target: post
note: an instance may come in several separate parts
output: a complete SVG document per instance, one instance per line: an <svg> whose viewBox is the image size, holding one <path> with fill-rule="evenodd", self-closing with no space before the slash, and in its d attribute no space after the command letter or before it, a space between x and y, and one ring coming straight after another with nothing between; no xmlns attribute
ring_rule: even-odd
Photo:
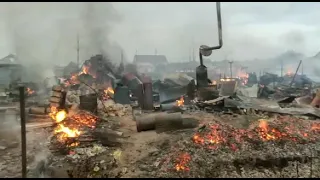
<svg viewBox="0 0 320 180"><path fill-rule="evenodd" d="M21 132L21 143L22 161L22 178L26 178L27 176L27 161L26 144L26 128L25 111L25 88L26 87L23 86L19 87L20 101L20 114Z"/></svg>
<svg viewBox="0 0 320 180"><path fill-rule="evenodd" d="M79 34L77 34L77 67L80 68L79 65L80 65L79 58L79 54L80 49L79 45L80 47L79 40Z"/></svg>
<svg viewBox="0 0 320 180"><path fill-rule="evenodd" d="M289 86L291 87L297 74L297 73L302 62L302 61L301 59L295 73Z"/></svg>
<svg viewBox="0 0 320 180"><path fill-rule="evenodd" d="M281 77L283 77L283 61L281 59Z"/></svg>
<svg viewBox="0 0 320 180"><path fill-rule="evenodd" d="M231 77L229 78L232 78L232 65L233 61L229 61L230 67L230 75Z"/></svg>
<svg viewBox="0 0 320 180"><path fill-rule="evenodd" d="M305 74L304 73L303 62L302 60L301 69L301 75Z"/></svg>

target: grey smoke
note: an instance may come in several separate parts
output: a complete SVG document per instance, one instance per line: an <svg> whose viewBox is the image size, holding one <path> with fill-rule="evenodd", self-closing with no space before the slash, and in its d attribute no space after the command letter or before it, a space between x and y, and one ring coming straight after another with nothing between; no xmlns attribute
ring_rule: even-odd
<svg viewBox="0 0 320 180"><path fill-rule="evenodd" d="M100 53L113 57L118 57L115 61L119 61L121 49L120 45L114 43L109 41L109 36L113 26L123 18L113 7L111 3L102 3L68 2L62 3L52 2L20 3L1 3L1 9L4 15L2 18L5 24L7 37L9 44L11 53L17 55L21 63L29 68L28 75L31 79L38 79L53 75L52 67L55 65L67 65L71 60L75 62L77 58L76 47L77 34L79 34L80 40L80 62L88 59L93 55ZM113 54L115 46L117 50L116 55Z"/></svg>

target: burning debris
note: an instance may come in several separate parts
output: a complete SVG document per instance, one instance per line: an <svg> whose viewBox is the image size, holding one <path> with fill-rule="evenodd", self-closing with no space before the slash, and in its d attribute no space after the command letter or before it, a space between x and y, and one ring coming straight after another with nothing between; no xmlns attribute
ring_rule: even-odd
<svg viewBox="0 0 320 180"><path fill-rule="evenodd" d="M300 168L308 168L307 172L303 169L299 170L298 177L309 177L311 172L311 177L317 177L320 172L309 166L311 160L314 162L314 166L319 166L320 160L315 156L320 152L319 135L320 131L316 130L320 124L302 119L294 118L287 116L280 116L275 119L269 120L260 120L257 124L253 123L249 129L239 129L217 121L201 127L197 132L190 137L190 132L183 133L181 139L174 148L168 148L165 152L161 153L167 159L172 160L162 162L160 167L151 167L155 172L150 172L142 176L152 175L158 177L250 177L279 177L282 172L282 177L293 177L298 175L296 168L291 168L291 164L299 163ZM263 167L267 170L272 168L275 172L266 174L260 169ZM249 171L251 171L252 175L248 175ZM212 169L217 169L213 173ZM174 139L172 143L177 142ZM295 173L294 176L289 173ZM149 160L154 162L154 159Z"/></svg>

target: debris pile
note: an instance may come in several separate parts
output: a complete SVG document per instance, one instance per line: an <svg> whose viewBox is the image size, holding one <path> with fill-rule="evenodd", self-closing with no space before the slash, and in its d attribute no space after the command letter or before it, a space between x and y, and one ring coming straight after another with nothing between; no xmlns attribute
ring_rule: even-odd
<svg viewBox="0 0 320 180"><path fill-rule="evenodd" d="M124 105L116 103L112 100L108 100L106 101L102 101L98 102L98 106L99 112L103 117L114 117L116 116L121 117L127 115L132 114L132 110L130 105Z"/></svg>

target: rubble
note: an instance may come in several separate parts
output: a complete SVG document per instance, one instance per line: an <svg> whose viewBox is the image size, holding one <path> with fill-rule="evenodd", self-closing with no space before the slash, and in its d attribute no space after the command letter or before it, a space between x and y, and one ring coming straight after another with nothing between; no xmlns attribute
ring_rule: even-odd
<svg viewBox="0 0 320 180"><path fill-rule="evenodd" d="M320 177L319 167L320 163L318 156L320 151L319 125L320 111L318 107L318 92L314 98L312 87L306 77L297 75L293 78L288 75L280 77L274 74L266 74L258 80L256 74L242 71L233 78L221 77L217 80L208 80L209 86L196 88L195 80L185 74L179 73L165 77L163 81L153 81L145 75L122 73L121 67L117 74L114 67L104 56L97 55L84 62L80 70L72 62L64 70L64 77L59 78L61 82L53 87L46 103L39 103L27 108L30 119L27 125L28 134L44 128L50 133L48 147L50 154L45 160L41 160L35 170L36 177L66 177L77 178L138 177L222 178L227 177ZM29 98L40 97L41 91L30 85L26 91ZM7 151L12 147L8 144L0 144L0 152ZM11 158L5 157L6 161ZM139 115L134 111L139 111Z"/></svg>
<svg viewBox="0 0 320 180"><path fill-rule="evenodd" d="M100 114L104 117L116 117L114 116L121 117L130 114L132 114L132 110L130 105L124 105L115 103L113 100L109 100L102 102L98 102L98 110Z"/></svg>

